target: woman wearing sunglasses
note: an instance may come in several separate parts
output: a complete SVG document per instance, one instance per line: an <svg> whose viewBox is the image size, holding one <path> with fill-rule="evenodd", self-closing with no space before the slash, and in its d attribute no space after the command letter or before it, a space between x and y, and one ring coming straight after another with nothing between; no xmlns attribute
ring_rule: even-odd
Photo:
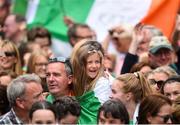
<svg viewBox="0 0 180 125"><path fill-rule="evenodd" d="M168 66L163 66L159 67L149 73L148 72L147 79L150 80L151 86L155 94L156 93L160 93L160 91L164 82L165 81L170 77L174 75L177 75L176 71L170 67Z"/></svg>
<svg viewBox="0 0 180 125"><path fill-rule="evenodd" d="M15 72L18 75L22 74L21 65L20 59L19 52L15 44L13 44L13 42L5 40L3 41L1 41L0 44L0 66L3 70Z"/></svg>
<svg viewBox="0 0 180 125"><path fill-rule="evenodd" d="M161 95L150 95L143 99L141 103L139 108L138 119L138 124L171 124L172 122L172 103L170 99L165 96Z"/></svg>

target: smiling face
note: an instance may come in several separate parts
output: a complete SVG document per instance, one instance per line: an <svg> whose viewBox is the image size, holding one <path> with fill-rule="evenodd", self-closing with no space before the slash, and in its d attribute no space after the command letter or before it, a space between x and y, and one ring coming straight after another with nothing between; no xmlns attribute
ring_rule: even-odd
<svg viewBox="0 0 180 125"><path fill-rule="evenodd" d="M169 49L165 48L162 48L158 50L155 54L149 53L149 58L151 62L157 66L163 66L168 65L172 63L173 53L174 52Z"/></svg>
<svg viewBox="0 0 180 125"><path fill-rule="evenodd" d="M86 72L89 77L93 79L94 78L96 77L99 72L101 65L101 61L100 57L98 53L92 53L94 54L89 55L87 59L86 68Z"/></svg>
<svg viewBox="0 0 180 125"><path fill-rule="evenodd" d="M7 46L3 46L0 50L3 54L2 58L1 59L1 64L2 68L7 70L12 69L13 69L17 61L17 59L15 55L16 55L16 53L14 49L13 50L12 46L11 46L5 45Z"/></svg>
<svg viewBox="0 0 180 125"><path fill-rule="evenodd" d="M46 67L48 63L48 60L45 56L41 55L37 57L35 61L35 73L41 77L41 78L45 78L46 76Z"/></svg>

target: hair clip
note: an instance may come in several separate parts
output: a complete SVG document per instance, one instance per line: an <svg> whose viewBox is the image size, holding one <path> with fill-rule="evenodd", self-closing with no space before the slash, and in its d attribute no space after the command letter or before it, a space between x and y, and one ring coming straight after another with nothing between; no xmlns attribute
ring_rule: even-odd
<svg viewBox="0 0 180 125"><path fill-rule="evenodd" d="M135 77L139 79L139 73L138 72L134 72L134 75L137 76Z"/></svg>

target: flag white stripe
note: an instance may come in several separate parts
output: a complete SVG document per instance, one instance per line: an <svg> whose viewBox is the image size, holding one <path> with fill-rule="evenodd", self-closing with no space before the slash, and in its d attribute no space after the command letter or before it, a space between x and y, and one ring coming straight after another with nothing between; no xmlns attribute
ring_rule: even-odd
<svg viewBox="0 0 180 125"><path fill-rule="evenodd" d="M148 11L150 8L150 7L152 0L95 0L95 3L94 3L86 21L96 32L98 37L98 40L102 41L107 33L107 31L108 29L121 23L128 23L134 25L138 23L146 14L147 16Z"/></svg>
<svg viewBox="0 0 180 125"><path fill-rule="evenodd" d="M40 0L28 0L28 5L26 15L26 19L28 24L32 23L34 19L35 18L39 3L40 3Z"/></svg>
<svg viewBox="0 0 180 125"><path fill-rule="evenodd" d="M59 56L69 57L71 53L72 49L71 44L70 46L69 42L65 42L59 39L53 38L52 39L53 43L52 41L52 49L56 57Z"/></svg>

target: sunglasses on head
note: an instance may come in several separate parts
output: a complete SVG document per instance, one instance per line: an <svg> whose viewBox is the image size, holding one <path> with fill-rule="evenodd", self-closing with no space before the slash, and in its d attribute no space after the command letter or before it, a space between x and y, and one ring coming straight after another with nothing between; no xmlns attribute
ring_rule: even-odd
<svg viewBox="0 0 180 125"><path fill-rule="evenodd" d="M64 63L68 61L70 59L68 59L64 57L55 57L53 58L49 58L48 62L50 63L55 62L60 62Z"/></svg>
<svg viewBox="0 0 180 125"><path fill-rule="evenodd" d="M157 84L157 88L158 86L159 90L162 86L164 82L165 81L159 80L161 81L157 81L153 79L150 79L151 84Z"/></svg>
<svg viewBox="0 0 180 125"><path fill-rule="evenodd" d="M157 115L157 116L162 118L164 123L167 123L170 118L172 122L173 118L172 115L167 115L161 116L163 115Z"/></svg>
<svg viewBox="0 0 180 125"><path fill-rule="evenodd" d="M5 56L8 57L12 56L16 56L16 53L14 52L4 52Z"/></svg>
<svg viewBox="0 0 180 125"><path fill-rule="evenodd" d="M49 58L48 63L52 63L59 62L63 63L68 66L71 70L72 72L72 67L70 62L70 58L60 57L55 57L53 58Z"/></svg>

